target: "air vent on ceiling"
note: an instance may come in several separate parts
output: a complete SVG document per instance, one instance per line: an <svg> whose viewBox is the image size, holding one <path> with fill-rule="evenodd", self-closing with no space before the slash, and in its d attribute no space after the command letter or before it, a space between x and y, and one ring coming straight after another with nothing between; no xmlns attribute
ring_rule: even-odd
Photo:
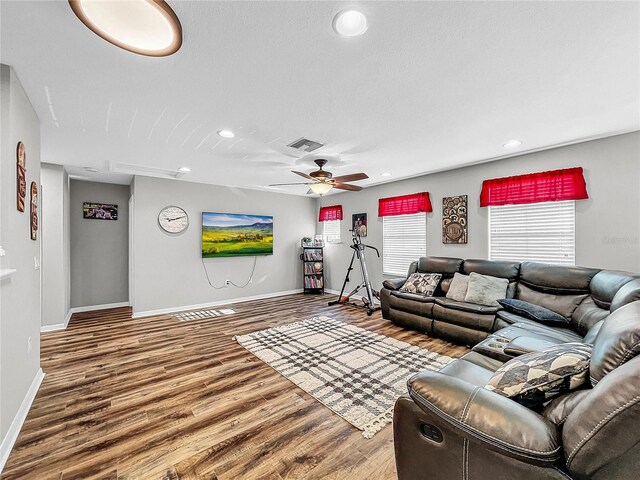
<svg viewBox="0 0 640 480"><path fill-rule="evenodd" d="M319 142L307 139L303 137L287 145L287 146L304 151L309 152L314 151L325 145Z"/></svg>

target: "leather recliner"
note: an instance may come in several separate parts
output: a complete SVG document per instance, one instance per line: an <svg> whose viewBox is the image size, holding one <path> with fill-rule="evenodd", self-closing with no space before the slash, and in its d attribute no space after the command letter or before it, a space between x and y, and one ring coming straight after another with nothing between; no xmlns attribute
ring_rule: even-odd
<svg viewBox="0 0 640 480"><path fill-rule="evenodd" d="M617 309L595 328L589 380L585 388L568 393L547 403L539 413L482 387L502 363L473 351L448 365L439 372L425 371L414 376L408 381L409 396L398 399L394 412L394 441L398 480L428 479L433 480L468 479L476 480L517 479L633 480L640 478L640 338L640 301L635 301Z"/></svg>

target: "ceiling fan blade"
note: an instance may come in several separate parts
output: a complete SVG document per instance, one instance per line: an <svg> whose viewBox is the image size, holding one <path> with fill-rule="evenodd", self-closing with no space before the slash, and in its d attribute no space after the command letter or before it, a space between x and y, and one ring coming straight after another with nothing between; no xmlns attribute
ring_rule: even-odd
<svg viewBox="0 0 640 480"><path fill-rule="evenodd" d="M337 182L333 184L333 187L339 189L353 191L359 191L363 189L363 187L347 184Z"/></svg>
<svg viewBox="0 0 640 480"><path fill-rule="evenodd" d="M335 177L332 179L338 182L348 182L362 180L370 178L364 173L353 173L355 174L351 174Z"/></svg>
<svg viewBox="0 0 640 480"><path fill-rule="evenodd" d="M309 179L314 180L313 177L312 177L307 174L300 172L296 171L292 171L292 173L294 173L305 178Z"/></svg>
<svg viewBox="0 0 640 480"><path fill-rule="evenodd" d="M312 182L302 182L298 183L289 183L271 184L267 186L285 186L304 185L311 185L314 183Z"/></svg>
<svg viewBox="0 0 640 480"><path fill-rule="evenodd" d="M315 193L316 192L312 192L314 191L310 189L306 192L307 195Z"/></svg>

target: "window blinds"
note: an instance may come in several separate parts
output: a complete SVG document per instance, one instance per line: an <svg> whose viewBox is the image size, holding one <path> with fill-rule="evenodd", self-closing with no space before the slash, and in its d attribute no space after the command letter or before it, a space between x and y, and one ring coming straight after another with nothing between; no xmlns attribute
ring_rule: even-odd
<svg viewBox="0 0 640 480"><path fill-rule="evenodd" d="M341 239L340 232L341 224L341 220L327 220L323 222L324 228L324 232L325 242L330 243L340 243Z"/></svg>
<svg viewBox="0 0 640 480"><path fill-rule="evenodd" d="M415 213L415 214L392 216L383 216L383 273L389 275L406 275L410 263L417 260L421 257L426 255L426 213Z"/></svg>
<svg viewBox="0 0 640 480"><path fill-rule="evenodd" d="M494 206L489 207L489 259L496 260L533 261L569 265L575 265L575 200L516 205Z"/></svg>

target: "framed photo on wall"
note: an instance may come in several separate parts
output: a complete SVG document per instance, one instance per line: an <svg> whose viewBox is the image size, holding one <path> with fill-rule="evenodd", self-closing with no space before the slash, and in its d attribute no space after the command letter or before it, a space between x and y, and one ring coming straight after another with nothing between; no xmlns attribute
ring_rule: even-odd
<svg viewBox="0 0 640 480"><path fill-rule="evenodd" d="M352 214L352 229L359 233L360 237L367 237L367 214L365 213Z"/></svg>
<svg viewBox="0 0 640 480"><path fill-rule="evenodd" d="M118 205L112 204L106 204L94 202L83 202L83 218L86 219L109 220L117 220L118 216Z"/></svg>

